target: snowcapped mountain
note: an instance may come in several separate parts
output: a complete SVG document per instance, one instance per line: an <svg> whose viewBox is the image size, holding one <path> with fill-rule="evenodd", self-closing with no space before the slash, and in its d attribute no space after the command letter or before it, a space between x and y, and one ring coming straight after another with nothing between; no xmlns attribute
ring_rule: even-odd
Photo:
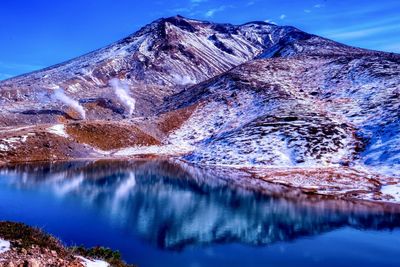
<svg viewBox="0 0 400 267"><path fill-rule="evenodd" d="M287 26L279 26L262 22L252 22L241 25L219 24L177 17L158 19L132 35L104 48L55 66L0 82L0 160L5 162L92 157L131 157L139 155L165 155L178 157L190 163L239 168L267 181L298 187L306 191L398 201L400 197L396 177L400 177L400 86L400 55L351 47ZM54 97L54 88L64 88L63 99ZM117 89L109 82L118 78Z"/></svg>
<svg viewBox="0 0 400 267"><path fill-rule="evenodd" d="M108 92L109 79L118 78L128 82L137 101L137 114L146 115L153 114L155 107L161 104L163 97L179 92L183 87L201 82L229 70L234 67L258 57L293 56L302 53L310 54L324 46L324 53L347 54L349 50L360 51L301 31L291 27L282 27L262 22L253 22L238 26L227 24L215 24L207 22L192 20L177 16L158 20L144 27L136 33L109 46L72 60L46 69L7 80L0 83L2 101L4 105L16 101L24 101L32 105L42 100L43 94L59 86L80 98L86 98L97 97Z"/></svg>

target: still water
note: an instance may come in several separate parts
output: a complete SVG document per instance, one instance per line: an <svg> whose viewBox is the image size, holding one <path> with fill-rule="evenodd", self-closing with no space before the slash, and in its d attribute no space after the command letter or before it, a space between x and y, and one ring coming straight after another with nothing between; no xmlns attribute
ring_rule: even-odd
<svg viewBox="0 0 400 267"><path fill-rule="evenodd" d="M0 220L17 221L40 227L59 238L66 244L91 246L100 245L119 250L126 261L142 266L187 266L191 267L208 266L327 266L400 266L400 214L398 208L362 202L343 201L306 196L289 190L262 184L256 181L227 173L194 168L177 162L155 161L111 161L85 162L77 162L49 164L27 164L0 169ZM263 193L251 191L252 187L263 188ZM240 183L248 189L241 188L235 185Z"/></svg>

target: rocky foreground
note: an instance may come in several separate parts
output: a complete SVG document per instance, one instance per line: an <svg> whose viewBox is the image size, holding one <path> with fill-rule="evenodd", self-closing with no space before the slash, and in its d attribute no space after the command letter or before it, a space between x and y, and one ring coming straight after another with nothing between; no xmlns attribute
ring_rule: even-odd
<svg viewBox="0 0 400 267"><path fill-rule="evenodd" d="M120 158L164 156L177 158L190 164L230 168L251 174L251 178L298 188L309 193L362 198L388 202L400 202L400 86L400 55L351 47L286 26L279 26L262 22L252 22L241 25L218 24L175 16L154 21L134 34L107 47L53 67L0 82L0 163L78 159L83 158Z"/></svg>
<svg viewBox="0 0 400 267"><path fill-rule="evenodd" d="M43 232L39 229L30 227L20 223L4 222L0 222L0 266L9 267L38 267L42 266L79 267L105 267L109 266L122 267L133 267L133 265L127 265L121 259L119 254L108 249L99 247L90 249L86 249L82 247L66 247L57 239Z"/></svg>

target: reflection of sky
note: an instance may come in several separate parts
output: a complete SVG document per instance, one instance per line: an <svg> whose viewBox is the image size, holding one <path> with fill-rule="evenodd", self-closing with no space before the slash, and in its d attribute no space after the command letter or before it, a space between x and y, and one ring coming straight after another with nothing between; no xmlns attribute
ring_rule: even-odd
<svg viewBox="0 0 400 267"><path fill-rule="evenodd" d="M0 33L2 40L0 44L0 80L20 74L56 64L104 46L125 37L146 24L158 18L180 14L184 16L198 19L239 24L255 20L275 22L280 25L291 25L311 33L321 35L348 44L371 49L400 53L400 2L396 0L377 1L373 0L354 0L348 1L326 0L305 1L283 0L174 0L143 1L121 0L117 1L105 0L86 0L54 1L48 0L36 1L14 0L1 2Z"/></svg>
<svg viewBox="0 0 400 267"><path fill-rule="evenodd" d="M144 163L88 163L82 162L74 164L34 165L21 166L11 170L0 171L1 183L4 191L4 184L13 189L27 190L34 196L36 191L50 201L56 200L60 202L73 200L78 211L81 204L92 213L99 214L106 220L119 227L135 234L160 248L178 250L203 244L232 243L263 245L283 241L295 240L305 236L312 236L345 227L378 230L400 227L400 214L383 213L379 208L369 211L360 205L361 209L353 202L338 201L328 202L303 199L299 201L262 195L242 190L229 189L226 185L230 183L225 175L223 180L211 176L205 171L157 161ZM85 220L76 215L75 220ZM53 216L50 212L46 216Z"/></svg>

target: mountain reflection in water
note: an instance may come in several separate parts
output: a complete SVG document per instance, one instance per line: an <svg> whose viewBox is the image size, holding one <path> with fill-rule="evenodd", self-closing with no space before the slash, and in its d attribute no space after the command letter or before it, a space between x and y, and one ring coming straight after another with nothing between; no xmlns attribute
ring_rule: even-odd
<svg viewBox="0 0 400 267"><path fill-rule="evenodd" d="M237 176L227 173L197 169L181 163L162 161L99 161L97 162L78 162L47 164L33 164L19 165L0 170L0 183L11 187L35 189L44 188L59 198L71 196L77 197L87 205L98 210L111 221L124 229L137 235L160 248L170 250L181 250L191 246L233 242L252 245L265 245L280 241L288 241L307 236L312 236L344 227L373 230L389 230L400 227L400 216L395 207L366 202L347 201L297 194L291 195L281 191L288 190L271 185L263 185L263 193L237 187L235 184L244 182ZM248 188L257 186L257 182L247 177L244 186Z"/></svg>

